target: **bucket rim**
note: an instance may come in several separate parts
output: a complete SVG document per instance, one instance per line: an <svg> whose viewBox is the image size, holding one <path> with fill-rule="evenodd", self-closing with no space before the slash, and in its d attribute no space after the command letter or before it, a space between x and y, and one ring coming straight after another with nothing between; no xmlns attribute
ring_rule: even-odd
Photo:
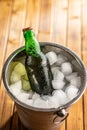
<svg viewBox="0 0 87 130"><path fill-rule="evenodd" d="M49 42L39 42L40 44L40 46L47 46L45 45L56 47L61 49L65 51L75 58L80 65L82 66L84 78L84 82L82 84L82 91L78 93L78 95L73 99L67 103L57 108L39 108L33 107L29 105L25 104L17 99L11 92L9 88L8 82L7 81L6 74L9 64L17 54L26 49L25 48L24 46L20 47L11 53L9 57L8 55L8 57L4 64L2 71L2 77L4 85L5 88L10 97L12 98L14 102L17 102L15 103L23 107L34 111L47 112L53 112L58 111L62 109L66 109L79 100L79 99L83 94L86 88L86 79L87 75L86 74L86 70L85 66L82 61L80 57L73 51L71 49L57 43Z"/></svg>

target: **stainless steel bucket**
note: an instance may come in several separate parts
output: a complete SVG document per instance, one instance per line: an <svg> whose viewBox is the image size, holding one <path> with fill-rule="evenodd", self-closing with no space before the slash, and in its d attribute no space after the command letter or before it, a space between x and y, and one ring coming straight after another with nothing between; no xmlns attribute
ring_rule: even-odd
<svg viewBox="0 0 87 130"><path fill-rule="evenodd" d="M66 104L56 109L45 109L35 108L24 104L15 97L9 90L9 81L10 75L12 71L13 68L11 66L12 61L19 61L24 62L23 60L25 56L25 49L26 48L22 47L13 52L8 58L4 65L3 70L2 76L3 78L4 85L7 91L7 92L14 101L16 105L19 117L20 117L20 119L25 126L31 130L57 130L59 126L60 127L63 122L67 117L69 114L68 110L72 104L73 104L81 97L85 90L86 86L86 70L84 66L84 65L81 60L74 52L67 48L58 44L45 42L40 42L41 47L43 52L45 53L49 51L55 51L57 53L61 53L66 56L68 57L69 61L73 64L74 68L75 71L79 71L78 72L81 78L81 87L79 89L78 95L72 100Z"/></svg>

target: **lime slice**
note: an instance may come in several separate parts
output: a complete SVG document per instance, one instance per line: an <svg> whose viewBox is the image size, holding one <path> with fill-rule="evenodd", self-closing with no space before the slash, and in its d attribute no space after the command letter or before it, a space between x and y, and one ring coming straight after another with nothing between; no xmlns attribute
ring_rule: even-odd
<svg viewBox="0 0 87 130"><path fill-rule="evenodd" d="M12 71L10 79L11 84L15 83L16 82L21 79L21 76L25 75L25 79L28 80L28 78L26 72L25 67L22 63L18 62L12 62L12 66L11 66L13 71Z"/></svg>
<svg viewBox="0 0 87 130"><path fill-rule="evenodd" d="M14 67L14 71L20 75L21 76L26 74L25 66L21 63L20 62Z"/></svg>
<svg viewBox="0 0 87 130"><path fill-rule="evenodd" d="M11 62L11 66L12 70L13 70L15 66L20 62L16 61L15 62Z"/></svg>
<svg viewBox="0 0 87 130"><path fill-rule="evenodd" d="M22 85L22 89L26 91L29 91L31 88L29 80L25 80L28 79L27 76L28 75L24 75L21 77Z"/></svg>
<svg viewBox="0 0 87 130"><path fill-rule="evenodd" d="M12 84L20 80L21 78L21 76L14 71L13 71L11 75L10 80L11 84Z"/></svg>
<svg viewBox="0 0 87 130"><path fill-rule="evenodd" d="M29 80L27 74L27 73L21 77L24 78L22 79Z"/></svg>

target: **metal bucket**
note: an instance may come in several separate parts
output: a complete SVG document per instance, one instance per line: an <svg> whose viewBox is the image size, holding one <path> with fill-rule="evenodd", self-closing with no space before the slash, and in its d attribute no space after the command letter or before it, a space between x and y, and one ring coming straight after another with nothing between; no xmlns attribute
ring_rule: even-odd
<svg viewBox="0 0 87 130"><path fill-rule="evenodd" d="M4 65L3 70L2 76L3 78L4 85L8 93L14 101L16 105L18 113L19 116L22 123L30 130L56 130L60 127L64 120L68 117L69 113L68 110L72 104L76 102L82 95L86 87L86 70L81 60L74 52L67 48L58 44L45 42L41 42L40 44L43 52L45 53L49 51L55 51L57 53L61 53L67 57L68 57L69 61L73 64L74 68L75 71L79 71L78 72L81 78L81 88L80 86L79 91L76 97L66 104L56 109L55 108L49 109L45 109L35 108L28 105L23 104L23 103L16 98L9 90L9 81L10 75L13 69L11 65L12 61L19 61L24 62L25 54L25 49L26 48L22 47L13 52L8 58Z"/></svg>

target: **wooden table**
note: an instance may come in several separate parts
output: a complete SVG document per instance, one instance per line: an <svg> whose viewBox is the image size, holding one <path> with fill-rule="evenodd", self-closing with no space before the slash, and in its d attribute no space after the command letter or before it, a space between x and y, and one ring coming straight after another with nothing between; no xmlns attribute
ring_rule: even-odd
<svg viewBox="0 0 87 130"><path fill-rule="evenodd" d="M87 0L0 0L0 130L26 130L22 124L21 123L19 118L18 117L14 103L11 99L7 94L4 87L1 76L2 70L3 65L6 59L14 50L23 45L24 45L24 41L22 32L22 28L30 26L34 29L38 41L49 41L58 43L67 47L75 51L82 59L85 65L87 66ZM70 112L69 116L60 129L61 130L87 130L87 89L81 99L70 108Z"/></svg>

